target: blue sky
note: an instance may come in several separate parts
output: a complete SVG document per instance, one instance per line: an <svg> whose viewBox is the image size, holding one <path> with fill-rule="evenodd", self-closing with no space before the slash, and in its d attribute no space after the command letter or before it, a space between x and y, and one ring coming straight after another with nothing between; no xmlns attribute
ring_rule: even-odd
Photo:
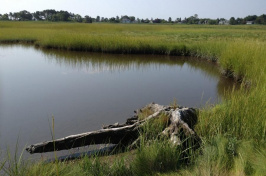
<svg viewBox="0 0 266 176"><path fill-rule="evenodd" d="M231 17L244 17L248 15L257 15L266 14L266 0L0 0L0 13L17 12L23 10L27 10L31 12L39 11L47 9L66 10L73 13L77 13L83 16L88 15L94 17L98 15L102 17L112 17L124 15L134 16L137 18L161 18L168 19L168 17L173 17L171 19L189 17L195 14L198 14L199 18L224 18L228 19Z"/></svg>

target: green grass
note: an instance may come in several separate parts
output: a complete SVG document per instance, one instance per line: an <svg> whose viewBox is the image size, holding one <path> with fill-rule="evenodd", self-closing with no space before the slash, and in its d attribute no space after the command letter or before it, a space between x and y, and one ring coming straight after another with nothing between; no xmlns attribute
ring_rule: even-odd
<svg viewBox="0 0 266 176"><path fill-rule="evenodd" d="M239 91L228 92L228 99L213 107L208 105L199 111L199 122L196 127L197 133L201 136L203 143L200 154L194 154L194 160L188 165L180 165L179 155L182 151L170 149L164 140L154 139L155 142L139 147L132 161L127 161L125 157L120 157L112 163L105 163L105 158L87 158L72 163L68 162L59 163L59 175L92 175L96 173L100 175L146 175L150 173L162 175L263 175L266 171L266 146L265 142L266 132L266 26L251 25L239 26L180 25L172 25L132 24L128 25L120 24L87 24L65 23L33 22L0 22L0 43L30 43L43 48L53 48L65 50L88 51L111 53L140 54L185 55L194 56L211 61L216 61L220 66L226 76L234 78L236 81L243 82ZM36 163L33 167L23 163L17 167L16 173L22 172L28 175L56 175L56 168L55 164ZM1 170L5 169L4 165L0 164ZM13 162L7 159L7 163Z"/></svg>

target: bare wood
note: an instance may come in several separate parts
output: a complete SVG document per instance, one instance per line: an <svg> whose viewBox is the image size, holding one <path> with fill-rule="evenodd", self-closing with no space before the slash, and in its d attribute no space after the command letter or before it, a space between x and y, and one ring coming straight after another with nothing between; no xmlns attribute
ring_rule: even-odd
<svg viewBox="0 0 266 176"><path fill-rule="evenodd" d="M133 140L137 139L138 138L137 129L138 124L137 123L135 124L119 128L103 129L99 130L75 135L68 136L63 138L52 141L48 141L32 145L31 145L25 149L31 154L34 153L39 153L70 149L72 148L84 146L94 144L101 144L108 143L115 144L122 143L126 144Z"/></svg>
<svg viewBox="0 0 266 176"><path fill-rule="evenodd" d="M139 134L139 128L140 128L152 119L158 118L161 113L168 114L170 123L168 127L163 131L163 135L169 136L172 143L176 145L180 145L183 137L179 135L180 131L184 132L185 138L189 136L197 136L194 131L194 127L197 121L196 111L192 108L175 107L167 106L163 106L156 104L152 103L137 111L135 115L131 118L127 119L126 123L121 125L117 123L113 125L104 126L103 129L95 131L74 135L69 136L52 141L48 141L28 146L26 149L29 153L39 153L63 150L94 144L118 144L122 146L131 146L138 142ZM141 121L138 119L138 115L144 109L148 109L153 113Z"/></svg>

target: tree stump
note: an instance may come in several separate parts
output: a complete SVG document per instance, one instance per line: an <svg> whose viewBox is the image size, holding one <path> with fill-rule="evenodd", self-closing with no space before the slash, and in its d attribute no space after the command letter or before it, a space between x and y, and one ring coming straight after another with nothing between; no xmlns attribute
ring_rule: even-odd
<svg viewBox="0 0 266 176"><path fill-rule="evenodd" d="M32 154L35 153L40 153L56 151L63 150L95 144L117 144L124 147L132 146L139 139L140 135L140 129L145 125L150 122L154 119L160 118L162 114L168 118L167 126L159 135L161 135L169 138L169 139L173 145L180 145L185 148L189 147L198 148L201 142L200 138L198 136L194 130L194 126L196 125L197 121L197 115L196 110L192 108L169 106L164 106L152 103L134 112L136 113L129 120L128 118L125 124L120 124L116 123L112 125L108 125L99 130L69 136L51 141L47 141L31 145L26 148L27 151Z"/></svg>

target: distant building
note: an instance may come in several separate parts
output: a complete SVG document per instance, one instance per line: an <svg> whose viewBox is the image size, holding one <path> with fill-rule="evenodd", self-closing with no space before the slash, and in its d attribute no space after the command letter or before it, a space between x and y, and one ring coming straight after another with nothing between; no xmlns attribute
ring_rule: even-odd
<svg viewBox="0 0 266 176"><path fill-rule="evenodd" d="M227 20L221 20L220 22L219 20L219 25L229 25L229 21Z"/></svg>
<svg viewBox="0 0 266 176"><path fill-rule="evenodd" d="M251 25L254 24L254 21L247 21L246 23L247 25Z"/></svg>
<svg viewBox="0 0 266 176"><path fill-rule="evenodd" d="M122 16L121 19L121 23L131 23L131 21L130 17L126 16Z"/></svg>

